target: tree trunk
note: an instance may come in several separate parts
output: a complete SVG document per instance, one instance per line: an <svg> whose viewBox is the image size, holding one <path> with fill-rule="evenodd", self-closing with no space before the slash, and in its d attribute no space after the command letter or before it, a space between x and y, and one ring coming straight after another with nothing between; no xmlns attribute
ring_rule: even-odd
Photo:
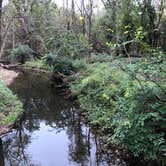
<svg viewBox="0 0 166 166"><path fill-rule="evenodd" d="M0 0L0 48L2 44L2 4L3 0Z"/></svg>
<svg viewBox="0 0 166 166"><path fill-rule="evenodd" d="M13 3L15 7L17 12L17 16L14 18L18 18L18 20L21 26L23 31L22 34L22 40L25 44L25 41L28 45L29 43L26 41L28 40L28 36L30 33L29 28L27 22L25 18L25 13L21 11L21 7L16 3L13 1Z"/></svg>
<svg viewBox="0 0 166 166"><path fill-rule="evenodd" d="M15 20L13 19L12 32L13 44L13 50L15 47L16 40L15 42L16 39L15 30Z"/></svg>
<svg viewBox="0 0 166 166"><path fill-rule="evenodd" d="M89 42L91 43L92 29L92 22L93 8L93 0L90 0L89 3L89 7L88 18L88 22L89 26L88 24L89 27L88 30L89 28L88 32Z"/></svg>
<svg viewBox="0 0 166 166"><path fill-rule="evenodd" d="M72 27L75 31L76 22L75 9L75 4L74 0L72 0L71 6L72 12L72 19L71 17L72 21Z"/></svg>
<svg viewBox="0 0 166 166"><path fill-rule="evenodd" d="M85 22L85 16L86 18L85 13L85 7L84 0L81 0L81 9L80 13L81 11L82 23L82 32L85 36L86 30L86 28L85 25L86 27Z"/></svg>
<svg viewBox="0 0 166 166"><path fill-rule="evenodd" d="M93 10L94 1L93 0L89 0L89 9L87 17L88 17L88 36L89 44L93 43L92 42L92 24ZM91 56L91 51L89 51L89 54L88 52L89 55L89 59Z"/></svg>
<svg viewBox="0 0 166 166"><path fill-rule="evenodd" d="M4 52L4 48L5 48L7 38L10 27L11 23L9 23L6 28L5 32L3 36L3 41L0 48L0 59L1 59Z"/></svg>

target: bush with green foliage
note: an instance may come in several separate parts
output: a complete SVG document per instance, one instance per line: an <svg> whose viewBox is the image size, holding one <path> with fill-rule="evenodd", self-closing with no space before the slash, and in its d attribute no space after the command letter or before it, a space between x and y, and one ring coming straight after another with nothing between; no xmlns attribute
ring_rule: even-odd
<svg viewBox="0 0 166 166"><path fill-rule="evenodd" d="M112 138L117 140L128 150L134 154L134 156L138 156L143 155L145 159L164 160L165 155L166 151L165 150L166 146L165 141L165 132L164 132L166 125L165 114L164 112L166 108L164 104L164 96L161 91L159 87L155 86L144 86L144 90L142 91L139 84L133 81L128 81L129 86L123 87L125 91L125 95L121 97L118 97L117 103L115 108L116 108L117 113L114 114L113 123L114 133ZM156 97L160 95L160 98Z"/></svg>
<svg viewBox="0 0 166 166"><path fill-rule="evenodd" d="M74 66L75 71L86 70L87 69L87 65L85 60L83 59L77 60L79 59L75 60L71 63L73 63L73 68Z"/></svg>
<svg viewBox="0 0 166 166"><path fill-rule="evenodd" d="M52 53L48 54L48 55L45 60L45 63L51 67L53 67L53 71L55 74L62 73L66 75L70 75L72 71L74 71L75 70L73 65L72 61L65 57L59 57L55 54Z"/></svg>
<svg viewBox="0 0 166 166"><path fill-rule="evenodd" d="M55 53L51 52L45 56L45 63L49 66L54 66L55 61L56 63L57 55Z"/></svg>
<svg viewBox="0 0 166 166"><path fill-rule="evenodd" d="M143 157L146 160L156 160L164 164L164 159L166 152L165 130L166 126L166 107L165 102L166 95L165 72L165 59L158 61L157 56L149 59L132 59L132 64L127 63L126 59L122 58L118 60L112 60L112 62L97 62L91 64L87 64L87 68L82 70L74 77L74 81L70 83L71 91L77 95L82 109L86 110L86 114L91 124L96 126L101 131L108 136L107 143L108 145L114 143L123 146L126 150L130 152L135 156Z"/></svg>
<svg viewBox="0 0 166 166"><path fill-rule="evenodd" d="M66 33L61 33L55 36L49 37L46 38L45 41L47 48L53 52L56 52L57 55L62 57L63 56L73 58L79 58L88 54L88 53L91 49L91 47L86 38L85 38L81 33L79 37L75 34L71 32L64 32Z"/></svg>
<svg viewBox="0 0 166 166"><path fill-rule="evenodd" d="M27 45L21 45L11 51L10 54L11 59L14 60L19 61L17 62L26 63L24 62L33 58L33 54L36 53Z"/></svg>

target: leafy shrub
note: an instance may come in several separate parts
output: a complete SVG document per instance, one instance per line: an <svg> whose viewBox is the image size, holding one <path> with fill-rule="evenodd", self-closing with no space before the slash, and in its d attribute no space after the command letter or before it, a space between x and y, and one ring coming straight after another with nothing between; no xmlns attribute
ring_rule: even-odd
<svg viewBox="0 0 166 166"><path fill-rule="evenodd" d="M91 47L86 39L82 37L78 37L74 34L70 32L66 32L66 33L59 34L58 36L49 37L45 40L47 48L53 52L56 52L58 56L63 56L73 58L78 58L82 57L82 56L87 54L91 49Z"/></svg>
<svg viewBox="0 0 166 166"><path fill-rule="evenodd" d="M12 60L15 60L22 63L25 63L25 61L33 58L33 54L36 53L27 45L20 45L20 46L14 49L10 52L10 58L11 56Z"/></svg>
<svg viewBox="0 0 166 166"><path fill-rule="evenodd" d="M46 58L46 64L53 67L53 72L57 74L58 73L62 73L66 75L70 75L72 70L73 72L75 69L73 65L72 61L71 61L68 59L64 57L59 57L56 55L52 53L50 53Z"/></svg>
<svg viewBox="0 0 166 166"><path fill-rule="evenodd" d="M143 86L144 90L141 90L139 83L132 80L128 80L123 88L124 96L118 97L116 107L117 113L115 114L113 122L114 126L114 133L113 138L119 140L122 145L130 151L136 156L143 155L145 159L154 159L158 160L164 159L164 148L166 147L165 143L164 134L165 122L166 122L164 118L166 114L164 111L165 107L164 102L164 96L160 88L154 85L147 84ZM156 96L160 96L159 98Z"/></svg>
<svg viewBox="0 0 166 166"><path fill-rule="evenodd" d="M75 70L74 69L72 62L70 60L63 58L59 58L55 61L54 66L54 73L59 73L57 72L62 73L64 74L67 75L71 74L71 71Z"/></svg>
<svg viewBox="0 0 166 166"><path fill-rule="evenodd" d="M73 65L75 69L75 70L79 71L82 70L86 70L87 66L86 61L84 60L75 60L73 61Z"/></svg>
<svg viewBox="0 0 166 166"><path fill-rule="evenodd" d="M100 131L110 136L107 140L108 145L113 142L121 145L135 156L142 156L146 160L156 160L164 163L165 151L166 147L165 140L165 117L166 112L165 99L166 95L165 88L166 88L165 81L165 63L164 59L158 64L158 58L145 59L141 61L134 59L133 64L129 64L123 59L118 61L114 60L110 62L87 64L87 68L83 70L75 76L75 80L70 85L72 92L78 96L81 107L85 110L91 124L97 126Z"/></svg>
<svg viewBox="0 0 166 166"><path fill-rule="evenodd" d="M165 87L166 89L165 80L165 68L163 65L165 62L158 64L155 63L158 62L158 58L152 58L150 61L146 61L142 63L137 63L133 65L129 65L122 69L130 76L127 78L122 80L120 84L120 88L123 94L117 98L116 107L116 113L113 120L114 128L114 133L113 138L119 140L122 145L128 150L132 152L135 156L139 156L143 155L145 159L151 159L160 161L164 163L164 158L166 153L165 134L165 124L166 120L165 118L166 114L165 110L166 108L165 104L166 92ZM152 64L152 59L154 60Z"/></svg>
<svg viewBox="0 0 166 166"><path fill-rule="evenodd" d="M76 82L71 83L71 88L72 92L79 95L79 100L82 108L88 111L89 121L90 119L91 124L99 126L99 127L104 129L106 124L104 119L106 119L103 117L107 117L109 110L109 109L114 103L113 99L109 96L111 96L110 92L114 93L113 92L113 86L110 86L111 77L111 73L108 64L102 64L96 63L98 64L88 65L86 70L82 71L81 75L78 75L78 78L76 78ZM105 130L110 130L111 126L110 126ZM117 91L116 87L114 90ZM112 113L115 111L111 111Z"/></svg>
<svg viewBox="0 0 166 166"><path fill-rule="evenodd" d="M47 55L46 55L45 59L45 63L50 66L54 66L55 61L56 63L57 55L52 52L51 52Z"/></svg>

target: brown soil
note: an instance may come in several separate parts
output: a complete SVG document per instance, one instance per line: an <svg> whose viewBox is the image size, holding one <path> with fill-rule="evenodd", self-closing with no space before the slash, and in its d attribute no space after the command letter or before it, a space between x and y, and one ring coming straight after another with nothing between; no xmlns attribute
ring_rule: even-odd
<svg viewBox="0 0 166 166"><path fill-rule="evenodd" d="M2 79L6 85L10 85L13 81L19 74L17 72L10 70L8 70L0 68L0 79Z"/></svg>

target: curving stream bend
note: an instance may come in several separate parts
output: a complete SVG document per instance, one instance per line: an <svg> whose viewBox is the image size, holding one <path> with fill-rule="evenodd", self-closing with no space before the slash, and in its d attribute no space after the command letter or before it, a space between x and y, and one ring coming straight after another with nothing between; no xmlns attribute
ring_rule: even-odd
<svg viewBox="0 0 166 166"><path fill-rule="evenodd" d="M17 127L7 134L2 137L0 141L0 166L93 166L126 165L117 158L111 158L106 155L100 153L100 146L97 140L93 134L91 134L89 127L83 123L82 117L75 107L73 103L64 99L62 96L58 95L57 90L50 88L49 78L44 74L37 74L30 72L23 72L10 86L13 92L17 94L24 104L25 113L21 121L19 121Z"/></svg>

